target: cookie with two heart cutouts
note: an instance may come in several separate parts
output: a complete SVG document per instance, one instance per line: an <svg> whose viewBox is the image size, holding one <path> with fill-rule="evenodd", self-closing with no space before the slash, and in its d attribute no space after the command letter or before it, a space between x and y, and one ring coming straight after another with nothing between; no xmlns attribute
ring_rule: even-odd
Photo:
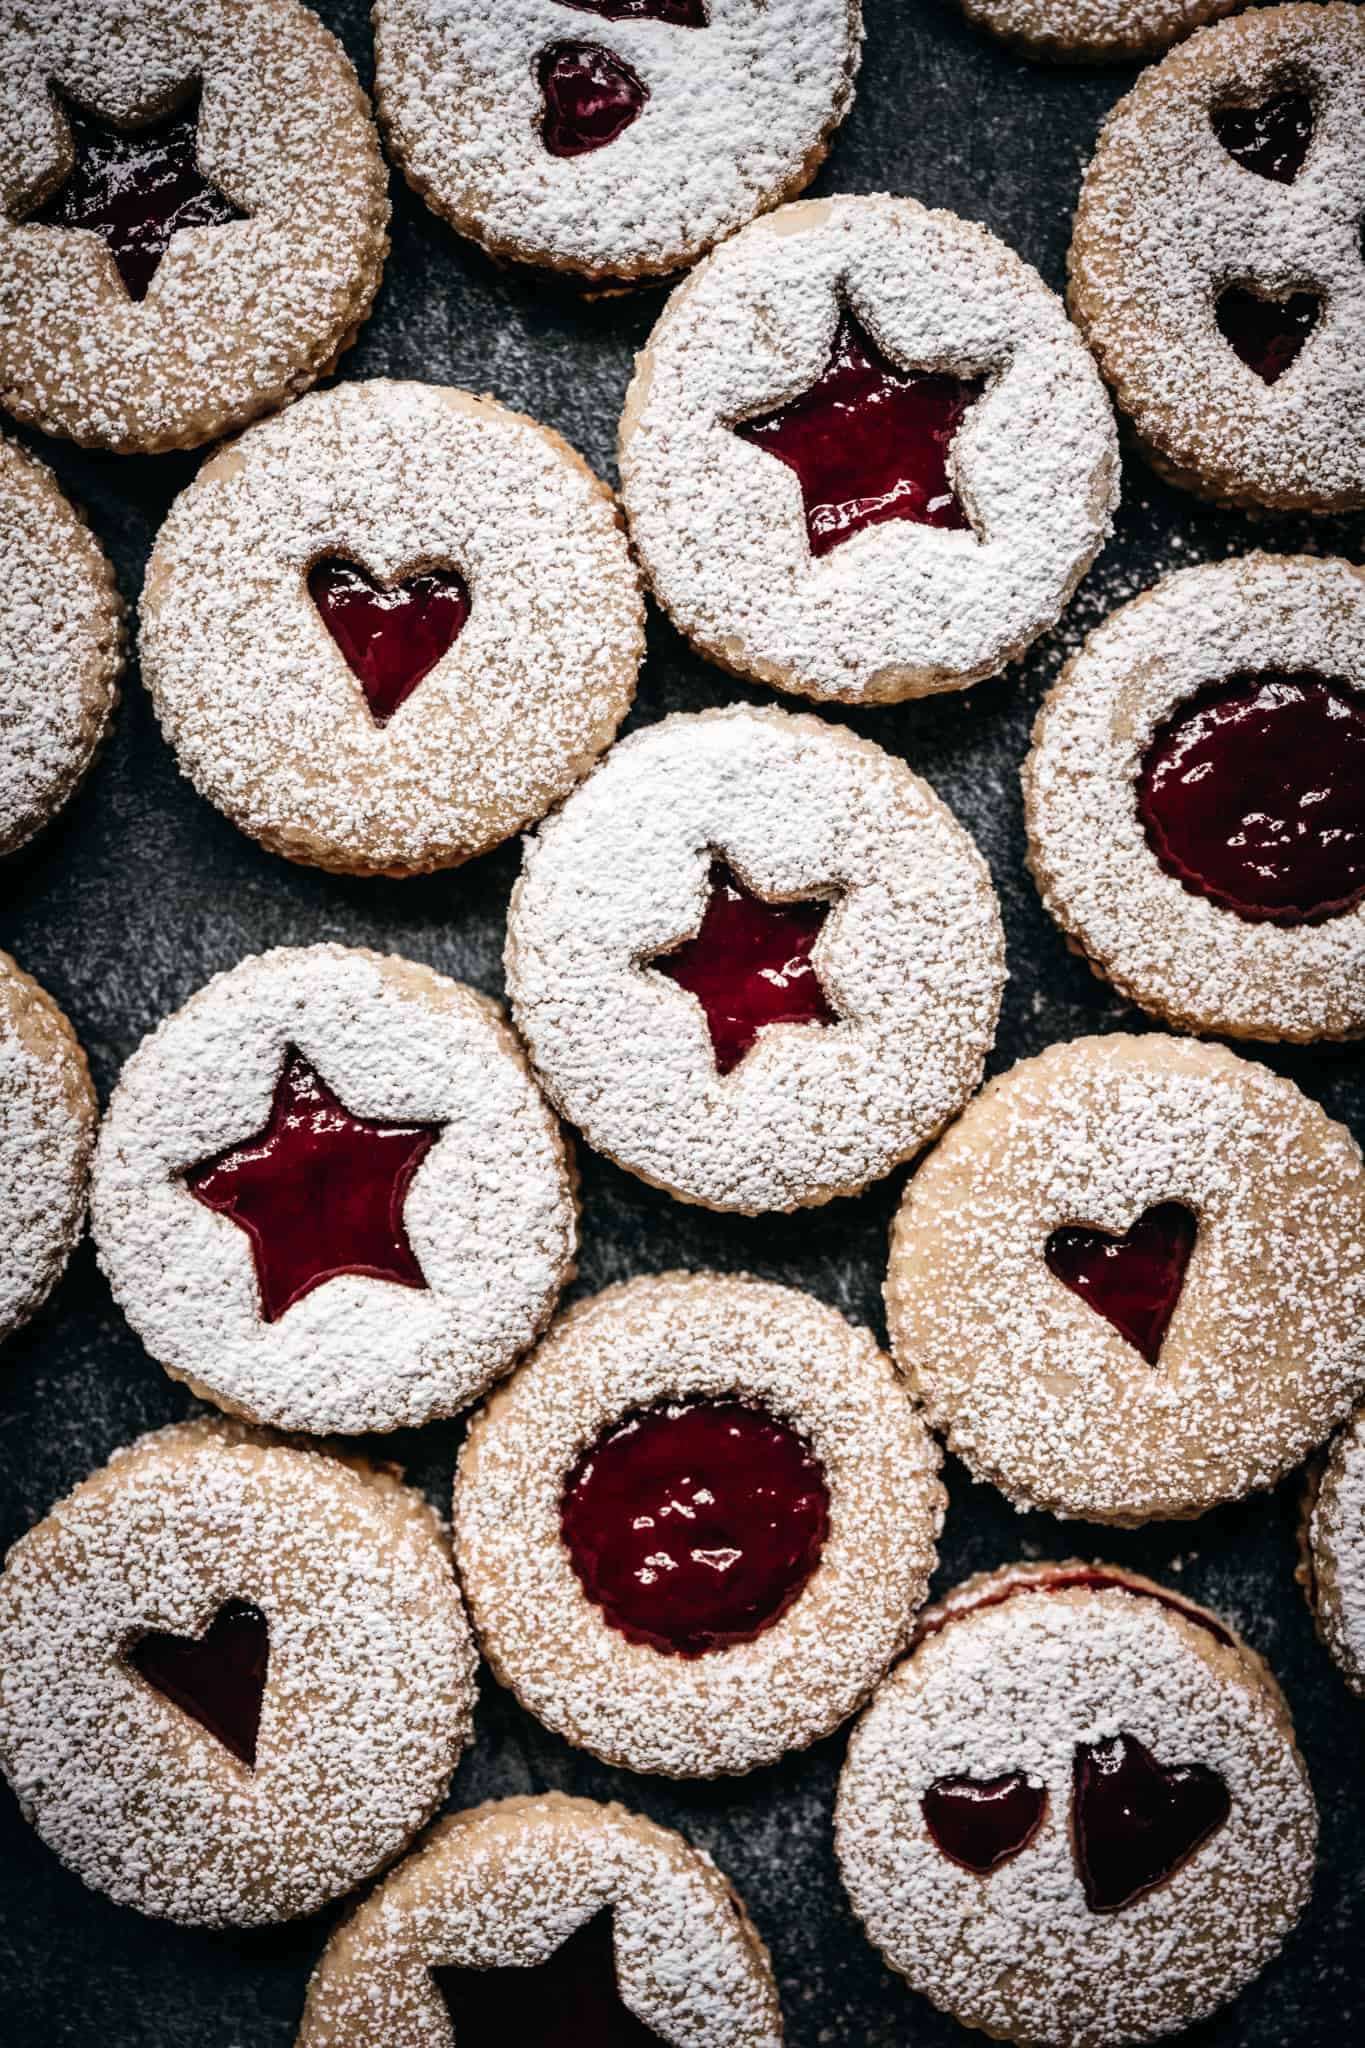
<svg viewBox="0 0 1365 2048"><path fill-rule="evenodd" d="M916 1649L885 1681L854 1732L840 1781L835 1846L854 1909L891 1968L960 2022L1001 2039L1060 2048L1113 2048L1174 2033L1221 2007L1264 1968L1297 1920L1311 1888L1317 1831L1316 1808L1284 1696L1262 1660L1216 1615L1128 1571L1074 1564L1011 1567L967 1583L922 1617Z"/></svg>

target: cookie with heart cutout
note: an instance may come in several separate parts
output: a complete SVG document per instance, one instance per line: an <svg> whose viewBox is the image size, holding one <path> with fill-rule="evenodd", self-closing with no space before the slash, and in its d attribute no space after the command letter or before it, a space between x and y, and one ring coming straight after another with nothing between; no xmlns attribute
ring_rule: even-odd
<svg viewBox="0 0 1365 2048"><path fill-rule="evenodd" d="M333 1935L311 1980L298 2048L441 2048L454 2034L460 2048L527 2048L564 2039L565 2015L572 2014L574 2038L606 2048L779 2048L783 2027L768 1955L738 1896L711 1859L674 1832L619 1806L553 1793L496 1800L441 1820L421 1845Z"/></svg>
<svg viewBox="0 0 1365 2048"><path fill-rule="evenodd" d="M612 494L558 435L490 400L442 387L379 379L314 394L213 457L174 505L152 552L141 609L142 666L164 731L194 787L272 851L333 870L402 875L456 864L506 839L563 797L609 742L630 705L643 649L643 604Z"/></svg>
<svg viewBox="0 0 1365 2048"><path fill-rule="evenodd" d="M1365 209L1365 17L1358 6L1335 2L1252 8L1199 33L1145 73L1104 125L1082 187L1069 257L1069 305L1146 457L1167 481L1227 505L1330 514L1365 505L1365 355L1359 340L1365 305L1360 223Z"/></svg>
<svg viewBox="0 0 1365 2048"><path fill-rule="evenodd" d="M288 401L331 370L370 310L387 249L388 181L368 103L340 44L299 0L164 0L131 9L124 0L28 0L6 13L0 127L0 403L25 422L89 446L136 453L196 446Z"/></svg>
<svg viewBox="0 0 1365 2048"><path fill-rule="evenodd" d="M1325 1439L1365 1388L1365 1170L1356 1141L1291 1082L1223 1049L1159 1036L1114 1035L1057 1045L990 1082L913 1177L894 1225L885 1301L893 1350L931 1421L977 1477L995 1483L1015 1505L1117 1524L1191 1515L1275 1482Z"/></svg>
<svg viewBox="0 0 1365 2048"><path fill-rule="evenodd" d="M866 1332L805 1294L745 1277L676 1273L626 1282L568 1310L517 1373L472 1421L456 1473L453 1520L457 1564L480 1644L495 1674L542 1723L615 1766L685 1779L744 1773L827 1735L860 1705L904 1643L928 1584L945 1507L937 1451L891 1363Z"/></svg>
<svg viewBox="0 0 1365 2048"><path fill-rule="evenodd" d="M1114 2048L1171 2034L1215 2011L1257 1976L1294 1926L1311 1889L1317 1829L1316 1808L1284 1696L1263 1661L1216 1615L1128 1571L1076 1564L1014 1566L971 1580L922 1617L915 1650L882 1685L854 1732L840 1781L835 1844L852 1905L891 1969L961 2023L1000 2039L1060 2048Z"/></svg>
<svg viewBox="0 0 1365 2048"><path fill-rule="evenodd" d="M0 1576L0 1762L26 1816L52 1851L90 1887L140 1911L191 1925L252 1926L313 1912L390 1862L432 1815L470 1734L476 1662L441 1523L422 1498L392 1474L213 1418L160 1429L118 1452L13 1546Z"/></svg>
<svg viewBox="0 0 1365 2048"><path fill-rule="evenodd" d="M270 951L217 976L145 1039L126 1064L102 1126L93 1175L92 1224L98 1256L120 1306L154 1358L201 1396L248 1420L318 1433L386 1431L457 1413L505 1371L544 1326L574 1265L577 1229L576 1181L570 1153L496 1004L413 961L326 944Z"/></svg>
<svg viewBox="0 0 1365 2048"><path fill-rule="evenodd" d="M1351 1689L1365 1698L1365 1408L1358 1409L1334 1438L1324 1459L1309 1474L1302 1511L1299 1571L1320 1638L1331 1653Z"/></svg>
<svg viewBox="0 0 1365 2048"><path fill-rule="evenodd" d="M1188 33L1233 11L1242 0L961 0L967 17L1029 56L1078 63L1104 63L1157 54Z"/></svg>

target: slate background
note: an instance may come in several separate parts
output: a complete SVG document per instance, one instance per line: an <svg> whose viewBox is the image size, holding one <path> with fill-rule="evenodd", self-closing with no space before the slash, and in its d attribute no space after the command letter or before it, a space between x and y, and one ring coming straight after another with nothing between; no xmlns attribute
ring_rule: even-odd
<svg viewBox="0 0 1365 2048"><path fill-rule="evenodd" d="M141 1036L215 972L262 948L329 938L399 951L500 995L502 922L519 855L511 845L453 874L403 882L331 878L266 855L181 782L133 669L109 746L80 797L0 874L0 940L66 1007L87 1049L102 1098ZM1298 1482L1187 1524L1116 1534L1016 1513L949 1461L950 1510L937 1586L1018 1555L1102 1555L1166 1577L1231 1617L1284 1681L1323 1812L1323 1853L1314 1902L1281 1958L1234 2006L1184 2038L1204 2048L1365 2039L1365 1781L1360 1768L1362 1715L1316 1642L1292 1575ZM1087 628L1166 569L1259 545L1361 555L1365 521L1258 523L1210 511L1166 488L1129 455L1118 532L1060 625L1019 669L961 695L844 718L926 774L983 846L1004 905L1011 971L992 1072L1059 1039L1095 1030L1145 1027L1064 949L1025 876L1018 769L1039 695ZM706 1845L742 1890L776 1961L791 2048L948 2044L968 2037L887 1973L849 1912L834 1868L829 1825L843 1737L743 1780L689 1790L608 1770L538 1727L484 1674L475 1746L454 1777L450 1805L551 1786L625 1800ZM1074 195L1100 118L1134 76L1130 67L1073 75L1018 60L965 26L954 0L865 0L868 40L856 106L814 191L902 191L986 223L1061 286ZM337 1914L252 1934L188 1932L129 1913L84 1890L23 1824L0 1787L0 2036L10 2047L289 2048L308 1973ZM409 376L487 391L560 429L601 472L612 475L615 426L630 367L662 303L658 292L592 305L545 281L501 272L435 220L395 177L393 249L378 305L341 374ZM151 1362L114 1307L86 1243L47 1309L6 1347L0 1379L0 1542L8 1544L121 1442L187 1412L188 1397ZM635 1273L681 1265L750 1270L807 1288L884 1334L880 1297L886 1230L904 1174L855 1200L789 1219L725 1219L671 1203L583 1149L584 1238L579 1293ZM111 551L131 604L158 524L198 457L107 458L41 445ZM696 658L656 614L632 726L747 694ZM1263 1053L1365 1137L1361 1051L1349 1048ZM446 1495L458 1423L383 1441L440 1500ZM321 5L369 84L370 30L361 0Z"/></svg>

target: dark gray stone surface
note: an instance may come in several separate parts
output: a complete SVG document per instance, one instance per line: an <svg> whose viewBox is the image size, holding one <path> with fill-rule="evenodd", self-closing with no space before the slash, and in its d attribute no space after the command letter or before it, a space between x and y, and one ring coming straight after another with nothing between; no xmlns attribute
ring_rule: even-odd
<svg viewBox="0 0 1365 2048"><path fill-rule="evenodd" d="M194 796L177 775L134 671L106 755L63 818L0 872L0 943L43 981L75 1020L103 1095L142 1034L214 972L263 947L329 938L396 949L499 994L502 918L519 855L510 846L456 874L403 883L333 879L270 857ZM1018 1515L950 1464L951 1506L938 1585L1019 1554L1099 1554L1167 1576L1229 1615L1285 1681L1324 1814L1323 1856L1314 1902L1279 1962L1228 2011L1187 2038L1203 2044L1321 2044L1365 2037L1365 1790L1361 1770L1362 1714L1317 1646L1293 1576L1297 1482L1190 1524L1119 1535ZM829 1821L843 1738L742 1781L693 1790L612 1773L538 1728L485 1677L475 1747L453 1781L451 1805L550 1785L624 1799L705 1843L741 1887L776 1958L792 2048L877 2048L966 2038L886 1972L849 1913L834 1868ZM1118 532L1062 624L1018 670L963 695L849 719L927 774L987 852L1005 908L1011 973L993 1071L1064 1036L1142 1024L1067 954L1024 873L1018 769L1038 696L1083 630L1166 568L1260 545L1362 554L1363 522L1259 524L1197 507L1129 458ZM816 190L904 192L986 223L1060 285L1076 188L1100 117L1131 79L1127 70L1071 75L1022 63L967 29L953 0L866 0L868 43L857 105ZM15 2048L100 2043L122 2048L289 2048L309 1971L335 1915L253 1935L189 1933L136 1917L82 1890L20 1821L9 1792L0 1790L0 2039ZM394 248L377 308L341 373L412 376L489 391L557 427L606 473L631 358L658 312L658 295L586 306L550 283L501 273L444 228L395 181ZM0 1540L8 1543L115 1446L186 1411L187 1397L149 1360L113 1305L86 1246L46 1311L6 1348L0 1378ZM858 1200L792 1219L731 1221L681 1207L585 1154L582 1292L630 1274L680 1265L745 1268L806 1287L880 1331L885 1232L903 1175ZM120 459L43 446L114 555L126 598L136 601L149 542L197 458ZM633 723L733 699L738 688L693 657L656 615ZM1365 1135L1360 1051L1332 1049L1265 1055ZM438 1499L445 1494L458 1425L404 1437L396 1451ZM359 0L321 7L369 78L369 25Z"/></svg>

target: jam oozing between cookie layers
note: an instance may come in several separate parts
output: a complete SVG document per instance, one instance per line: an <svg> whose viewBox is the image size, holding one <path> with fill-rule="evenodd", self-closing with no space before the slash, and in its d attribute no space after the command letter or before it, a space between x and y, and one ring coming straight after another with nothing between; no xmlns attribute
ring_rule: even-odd
<svg viewBox="0 0 1365 2048"><path fill-rule="evenodd" d="M674 26L696 28L709 26L709 17L704 0L558 0L558 4L610 20L648 20Z"/></svg>
<svg viewBox="0 0 1365 2048"><path fill-rule="evenodd" d="M1181 1203L1167 1202L1148 1208L1122 1237L1084 1226L1066 1226L1052 1233L1045 1243L1045 1261L1054 1275L1106 1320L1153 1365L1157 1363L1166 1331L1182 1290L1186 1268L1196 1240L1198 1224L1195 1215Z"/></svg>
<svg viewBox="0 0 1365 2048"><path fill-rule="evenodd" d="M1313 135L1313 109L1309 93L1292 87L1256 103L1229 103L1212 110L1210 117L1217 139L1237 162L1258 175L1282 184L1292 183L1303 166Z"/></svg>
<svg viewBox="0 0 1365 2048"><path fill-rule="evenodd" d="M570 1473L561 1501L561 1532L583 1591L622 1635L660 1651L690 1657L755 1639L789 1611L817 1567L828 1530L828 1492L821 1463L795 1430L760 1407L736 1398L692 1397L660 1403L626 1416L606 1430Z"/></svg>
<svg viewBox="0 0 1365 2048"><path fill-rule="evenodd" d="M811 388L769 413L736 423L738 437L768 451L793 470L800 482L811 554L820 558L867 527L890 520L904 520L943 529L968 531L971 525L948 475L949 450L969 407L983 394L984 382L941 373L905 370L889 361L849 309L843 309L828 364Z"/></svg>
<svg viewBox="0 0 1365 2048"><path fill-rule="evenodd" d="M1034 1837L1043 1820L1046 1802L1046 1788L1031 1785L1023 1772L1012 1772L988 1779L949 1777L936 1781L923 1796L921 1806L930 1835L945 1856L976 1874L986 1875L1022 1851Z"/></svg>
<svg viewBox="0 0 1365 2048"><path fill-rule="evenodd" d="M263 1318L272 1323L315 1288L342 1274L364 1275L421 1290L427 1285L407 1235L402 1213L410 1183L443 1127L434 1123L386 1123L358 1117L347 1110L303 1055L291 1046L274 1096L268 1121L263 1131L189 1171L185 1177L191 1193L205 1206L232 1219L250 1238Z"/></svg>
<svg viewBox="0 0 1365 2048"><path fill-rule="evenodd" d="M1262 293L1249 286L1232 286L1221 293L1214 308L1218 328L1241 361L1266 383L1272 386L1292 367L1317 325L1321 311L1321 300L1314 294L1302 292L1279 296Z"/></svg>
<svg viewBox="0 0 1365 2048"><path fill-rule="evenodd" d="M470 595L464 579L453 568L429 569L387 585L379 584L357 565L337 556L316 561L307 577L309 593L320 615L361 686L376 725L383 726L457 640L470 615Z"/></svg>
<svg viewBox="0 0 1365 2048"><path fill-rule="evenodd" d="M1190 890L1249 920L1294 925L1318 922L1351 909L1365 898L1365 697L1313 674L1244 674L1206 687L1190 699L1155 735L1142 764L1136 794L1148 842L1162 867Z"/></svg>
<svg viewBox="0 0 1365 2048"><path fill-rule="evenodd" d="M1213 1616L1156 1586L1133 1584L1118 1573L1099 1566L1062 1566L1051 1567L993 1585L991 1590L962 1599L961 1603L933 1610L917 1629L916 1641L935 1634L970 1613L1006 1604L1014 1598L1048 1594L1075 1588L1098 1591L1119 1590L1133 1598L1152 1600L1201 1628L1226 1647L1234 1647L1234 1637Z"/></svg>
<svg viewBox="0 0 1365 2048"><path fill-rule="evenodd" d="M543 99L541 134L546 149L554 156L568 158L590 153L612 144L639 115L649 97L648 88L625 60L603 45L560 40L548 46L539 58L538 77Z"/></svg>
<svg viewBox="0 0 1365 2048"><path fill-rule="evenodd" d="M108 246L130 298L143 300L174 236L183 229L244 221L248 217L200 173L197 160L199 94L168 116L132 130L123 130L63 100L59 103L71 127L74 167L59 189L28 218L35 224L98 232Z"/></svg>
<svg viewBox="0 0 1365 2048"><path fill-rule="evenodd" d="M540 1965L487 1968L436 1967L431 1973L448 2007L459 2048L660 2048L658 2037L628 2010L620 1996L615 1971L611 1910L607 1908L577 1930Z"/></svg>
<svg viewBox="0 0 1365 2048"><path fill-rule="evenodd" d="M1216 1771L1199 1763L1164 1767L1135 1736L1125 1733L1099 1743L1078 1745L1073 1766L1073 1829L1077 1862L1088 1906L1095 1913L1113 1913L1137 1901L1180 1869L1229 1818L1231 1803L1226 1784Z"/></svg>
<svg viewBox="0 0 1365 2048"><path fill-rule="evenodd" d="M197 1638L153 1631L136 1640L125 1653L128 1662L146 1682L199 1723L245 1765L254 1768L269 1652L267 1619L256 1605L235 1599L222 1605L207 1630Z"/></svg>

